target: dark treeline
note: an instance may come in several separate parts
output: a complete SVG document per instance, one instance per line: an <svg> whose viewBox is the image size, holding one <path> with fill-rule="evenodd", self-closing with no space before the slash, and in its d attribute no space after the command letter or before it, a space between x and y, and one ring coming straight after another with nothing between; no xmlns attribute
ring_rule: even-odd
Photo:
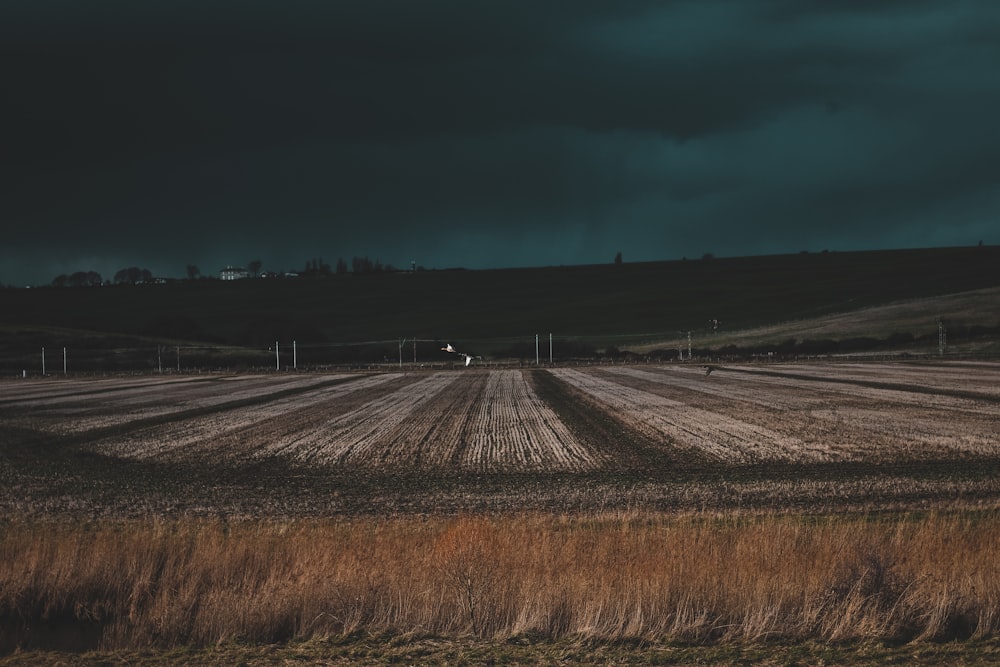
<svg viewBox="0 0 1000 667"><path fill-rule="evenodd" d="M80 271L70 274L61 274L52 279L51 286L59 288L72 287L94 287L106 284L101 274L95 271ZM137 267L128 267L115 272L112 283L118 285L134 285L154 282L154 276L149 269Z"/></svg>
<svg viewBox="0 0 1000 667"><path fill-rule="evenodd" d="M393 272L399 270L390 264L383 264L377 259L373 260L366 256L354 256L349 263L344 259L339 257L334 268L320 258L315 258L307 261L305 267L300 273L307 276L326 276L335 274L340 275L351 273L358 275L374 273Z"/></svg>
<svg viewBox="0 0 1000 667"><path fill-rule="evenodd" d="M247 263L247 273L254 277L296 276L319 277L334 275L388 273L400 271L391 264L384 264L378 259L373 260L366 256L353 256L349 262L343 258L339 258L333 267L320 257L307 260L304 267L300 270L277 273L273 272L260 272L263 262L257 258ZM129 267L118 270L111 281L106 281L100 273L95 271L80 271L69 274L60 274L51 281L50 286L59 288L82 287L95 287L108 284L121 285L136 285L175 280L155 277L149 269L137 267ZM185 268L185 280L215 280L217 276L203 274L197 265L187 264Z"/></svg>
<svg viewBox="0 0 1000 667"><path fill-rule="evenodd" d="M52 285L56 287L84 287L99 286L104 283L102 277L99 273L92 271L84 272L83 270L69 275L62 274L53 279Z"/></svg>

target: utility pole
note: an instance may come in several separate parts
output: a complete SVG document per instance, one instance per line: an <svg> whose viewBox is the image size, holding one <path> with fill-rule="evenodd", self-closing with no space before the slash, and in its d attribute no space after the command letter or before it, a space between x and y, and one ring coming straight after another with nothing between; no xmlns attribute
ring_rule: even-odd
<svg viewBox="0 0 1000 667"><path fill-rule="evenodd" d="M535 336L536 358L536 366L539 365L539 337L537 333Z"/></svg>
<svg viewBox="0 0 1000 667"><path fill-rule="evenodd" d="M692 359L691 333L690 329L687 333L688 349L688 360Z"/></svg>
<svg viewBox="0 0 1000 667"><path fill-rule="evenodd" d="M177 372L179 373L181 369L180 362L180 347L178 346L176 347L177 365Z"/></svg>
<svg viewBox="0 0 1000 667"><path fill-rule="evenodd" d="M46 374L46 367L45 350L44 345L41 349L42 372L43 378Z"/></svg>
<svg viewBox="0 0 1000 667"><path fill-rule="evenodd" d="M549 337L549 362L551 366L553 362L553 339L551 331Z"/></svg>
<svg viewBox="0 0 1000 667"><path fill-rule="evenodd" d="M943 318L939 318L938 327L938 335L939 351L939 355L943 356L945 352L946 344L946 338L947 334L945 324Z"/></svg>
<svg viewBox="0 0 1000 667"><path fill-rule="evenodd" d="M276 341L275 344L276 369L276 371L280 371L280 358L278 341Z"/></svg>
<svg viewBox="0 0 1000 667"><path fill-rule="evenodd" d="M63 368L64 376L68 375L67 374L67 348L63 346Z"/></svg>
<svg viewBox="0 0 1000 667"><path fill-rule="evenodd" d="M297 343L294 339L293 342L293 369L297 371Z"/></svg>

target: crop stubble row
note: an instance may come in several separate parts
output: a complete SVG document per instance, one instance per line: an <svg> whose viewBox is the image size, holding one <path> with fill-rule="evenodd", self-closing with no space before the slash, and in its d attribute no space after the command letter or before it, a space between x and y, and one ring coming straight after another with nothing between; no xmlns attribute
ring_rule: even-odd
<svg viewBox="0 0 1000 667"><path fill-rule="evenodd" d="M317 389L263 403L211 413L207 415L142 429L126 436L112 436L93 443L92 447L104 453L141 459L160 458L171 460L243 460L260 458L260 450L280 444L289 431L305 431L318 426L340 411L353 407L358 400L366 400L379 393L383 385L401 382L403 376L396 374L361 376L351 382Z"/></svg>
<svg viewBox="0 0 1000 667"><path fill-rule="evenodd" d="M298 431L263 447L263 453L283 455L305 463L367 465L376 467L399 466L430 466L485 470L502 469L581 469L591 465L592 459L587 450L578 444L550 410L530 391L519 370L468 373L440 372L423 378L317 426L309 432Z"/></svg>
<svg viewBox="0 0 1000 667"><path fill-rule="evenodd" d="M7 385L0 387L0 423L45 432L83 432L109 424L121 425L123 432L103 433L85 444L95 451L125 458L185 461L265 460L275 456L304 465L346 465L381 468L426 466L475 470L588 470L600 467L620 443L603 443L598 451L590 439L578 436L534 390L521 370L475 369L429 373L385 373L344 377L343 383L323 384L333 376L256 377L214 382L124 383L119 392L111 381L58 381L49 396L36 390L18 402ZM889 364L813 366L767 366L767 375L754 367L723 368L710 375L690 366L555 368L546 370L563 385L584 393L611 418L667 450L727 463L869 461L997 455L1000 406L988 390L958 394L970 385L981 389L1000 382L1000 364L981 364L957 368L943 364L914 368ZM197 405L218 410L157 424L128 427L152 409L168 415ZM251 405L226 406L237 396L256 398ZM976 373L975 383L962 383L963 372Z"/></svg>
<svg viewBox="0 0 1000 667"><path fill-rule="evenodd" d="M277 457L308 465L358 465L374 467L435 466L482 470L577 470L595 467L595 459L530 387L519 370L481 372L392 373L355 376L337 385L309 388L320 381L307 375L297 381L302 391L266 400L269 379L272 392L287 391L289 380L273 383L274 378L255 378L236 391L214 384L215 397L203 396L203 386L190 383L156 387L164 395L157 404L158 414L179 413L178 419L146 426L139 423L148 413L136 409L135 390L145 396L153 390L128 382L125 395L102 384L93 393L71 392L59 397L25 399L11 423L45 432L83 433L116 425L123 429L92 438L85 446L106 455L144 460L220 462L258 460ZM182 416L184 408L210 406L214 403L220 409L190 417ZM231 408L225 404L253 395L259 401ZM80 404L89 404L90 416L78 417L72 409Z"/></svg>
<svg viewBox="0 0 1000 667"><path fill-rule="evenodd" d="M945 362L895 363L891 364L858 362L833 364L803 363L782 366L781 372L786 375L798 375L815 378L826 378L841 381L869 382L896 385L910 385L945 392L950 391L973 392L989 396L1000 397L1000 385L995 363L981 361L949 361Z"/></svg>
<svg viewBox="0 0 1000 667"><path fill-rule="evenodd" d="M794 460L799 461L822 460L822 454L812 451L799 439L764 426L733 418L723 413L704 409L695 402L680 400L632 386L622 372L629 373L629 368L617 373L585 372L569 369L554 371L561 378L609 406L636 428L658 437L673 446L726 462L746 462L776 460Z"/></svg>
<svg viewBox="0 0 1000 667"><path fill-rule="evenodd" d="M844 382L818 381L811 377L798 378L751 375L723 370L709 376L676 369L643 370L615 368L608 371L625 384L656 395L679 398L693 407L777 431L797 439L806 452L786 452L782 460L876 461L935 459L968 456L990 456L997 454L998 404L985 396L979 400L923 390L886 389Z"/></svg>
<svg viewBox="0 0 1000 667"><path fill-rule="evenodd" d="M219 376L154 379L129 379L81 381L63 380L50 385L48 394L39 391L45 384L0 402L4 421L13 425L30 427L48 433L71 434L133 422L137 420L267 396L289 388L306 389L311 385L325 383L338 376L318 376L279 377L269 376ZM0 390L0 397L10 394Z"/></svg>

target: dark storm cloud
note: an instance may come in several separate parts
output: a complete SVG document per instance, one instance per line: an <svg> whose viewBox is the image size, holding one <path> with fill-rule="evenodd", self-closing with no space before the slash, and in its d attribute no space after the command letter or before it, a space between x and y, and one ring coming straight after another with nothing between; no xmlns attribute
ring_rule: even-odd
<svg viewBox="0 0 1000 667"><path fill-rule="evenodd" d="M308 258L367 255L392 263L476 267L609 261L619 249L630 260L829 249L996 243L1000 173L1000 11L993 2L840 1L538 2L475 3L454 1L274 2L72 3L43 0L0 9L4 146L0 162L6 241L0 249L0 282L46 282L57 273L143 264L164 275L182 275L188 262L207 272L258 257L270 268L300 267Z"/></svg>

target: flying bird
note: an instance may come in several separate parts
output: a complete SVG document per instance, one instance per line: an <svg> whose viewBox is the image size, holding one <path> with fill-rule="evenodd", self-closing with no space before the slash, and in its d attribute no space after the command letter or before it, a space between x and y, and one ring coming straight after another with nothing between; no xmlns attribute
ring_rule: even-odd
<svg viewBox="0 0 1000 667"><path fill-rule="evenodd" d="M465 366L468 367L473 359L481 359L481 356L475 356L463 353L456 353L465 358Z"/></svg>
<svg viewBox="0 0 1000 667"><path fill-rule="evenodd" d="M481 359L481 356L475 356L464 353L458 352L449 342L446 346L441 348L442 351L444 351L455 354L464 358L465 360L465 366L468 367L473 359Z"/></svg>

